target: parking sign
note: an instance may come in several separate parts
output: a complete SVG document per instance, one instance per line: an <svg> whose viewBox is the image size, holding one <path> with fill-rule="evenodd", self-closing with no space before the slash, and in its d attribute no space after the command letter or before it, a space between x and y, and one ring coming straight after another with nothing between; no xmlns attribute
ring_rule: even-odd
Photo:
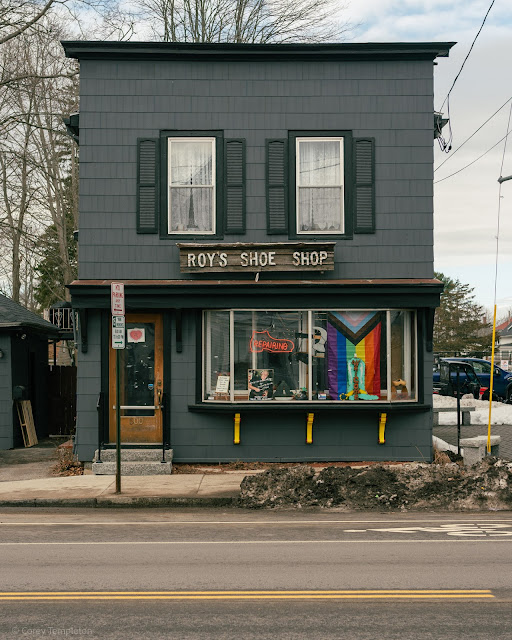
<svg viewBox="0 0 512 640"><path fill-rule="evenodd" d="M111 282L111 312L113 316L124 316L125 314L124 284L125 283L119 283Z"/></svg>
<svg viewBox="0 0 512 640"><path fill-rule="evenodd" d="M125 316L112 316L112 349L125 349Z"/></svg>

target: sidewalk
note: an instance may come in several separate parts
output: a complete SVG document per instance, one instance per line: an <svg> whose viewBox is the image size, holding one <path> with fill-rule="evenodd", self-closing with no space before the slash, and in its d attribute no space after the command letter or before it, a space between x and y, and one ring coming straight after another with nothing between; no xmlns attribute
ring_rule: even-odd
<svg viewBox="0 0 512 640"><path fill-rule="evenodd" d="M192 506L224 506L232 504L238 495L242 479L259 471L235 471L219 474L180 474L165 476L126 476L121 479L122 494L115 494L115 476L89 475L14 481L5 481L0 483L0 507L11 506L75 507L79 506L100 507L131 506L165 506L169 505Z"/></svg>

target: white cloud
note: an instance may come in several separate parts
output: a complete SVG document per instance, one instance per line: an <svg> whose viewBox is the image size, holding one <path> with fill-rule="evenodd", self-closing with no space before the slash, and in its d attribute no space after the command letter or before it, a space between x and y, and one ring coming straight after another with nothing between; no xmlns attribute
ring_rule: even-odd
<svg viewBox="0 0 512 640"><path fill-rule="evenodd" d="M487 306L493 304L497 213L500 169L503 151L503 142L483 158L464 171L434 186L435 226L435 268L474 286L477 299ZM455 0L450 3L443 0L353 0L344 16L361 25L353 31L353 41L454 41L458 44L452 48L449 58L440 58L435 69L435 106L439 109L457 74L490 5L490 0ZM496 2L453 90L450 101L450 116L454 138L453 145L454 150L512 95L510 79L510 61L512 57L512 3L501 0ZM508 105L487 126L452 157L441 152L435 142L435 167L448 158L448 162L435 173L435 181L457 171L477 158L505 135L509 111ZM498 300L510 300L512 293L512 185L511 181L502 185ZM510 137L502 175L512 175L512 134Z"/></svg>

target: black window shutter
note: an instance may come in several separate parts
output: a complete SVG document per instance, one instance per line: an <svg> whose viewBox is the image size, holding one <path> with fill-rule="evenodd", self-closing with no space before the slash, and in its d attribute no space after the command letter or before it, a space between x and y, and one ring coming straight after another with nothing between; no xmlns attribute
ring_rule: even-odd
<svg viewBox="0 0 512 640"><path fill-rule="evenodd" d="M143 138L138 140L137 194L137 233L158 233L158 228L159 195L158 188L158 173L159 143L158 139Z"/></svg>
<svg viewBox="0 0 512 640"><path fill-rule="evenodd" d="M241 234L245 233L245 187L246 182L245 143L245 139L225 139L225 233L237 234Z"/></svg>
<svg viewBox="0 0 512 640"><path fill-rule="evenodd" d="M354 233L375 233L375 227L375 144L373 138L354 138L354 194L353 198L354 214Z"/></svg>
<svg viewBox="0 0 512 640"><path fill-rule="evenodd" d="M267 141L266 148L266 179L267 201L267 230L268 234L284 234L288 232L288 204L287 181L288 173L287 150L287 139L272 139Z"/></svg>

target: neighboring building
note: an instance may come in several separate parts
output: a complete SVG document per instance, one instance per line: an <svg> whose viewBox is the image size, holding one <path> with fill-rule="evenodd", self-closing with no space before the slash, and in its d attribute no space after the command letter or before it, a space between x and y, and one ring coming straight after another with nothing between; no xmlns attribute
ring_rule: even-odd
<svg viewBox="0 0 512 640"><path fill-rule="evenodd" d="M12 300L0 294L0 449L10 449L17 446L23 446L23 441L14 400L30 400L36 432L38 439L48 435L48 341L58 338L59 332L56 327Z"/></svg>
<svg viewBox="0 0 512 640"><path fill-rule="evenodd" d="M501 359L510 361L512 358L512 318L510 318L496 326L496 357Z"/></svg>
<svg viewBox="0 0 512 640"><path fill-rule="evenodd" d="M433 278L433 60L447 56L453 43L273 45L63 42L67 56L81 60L80 117L74 116L73 132L80 140L79 279L70 286L74 308L80 313L76 449L81 460L91 460L99 441L111 447L115 440L115 357L110 345L110 282L125 282L127 349L121 352L122 441L128 445L172 446L176 462L248 460L431 460L432 337L433 317L443 285Z"/></svg>

